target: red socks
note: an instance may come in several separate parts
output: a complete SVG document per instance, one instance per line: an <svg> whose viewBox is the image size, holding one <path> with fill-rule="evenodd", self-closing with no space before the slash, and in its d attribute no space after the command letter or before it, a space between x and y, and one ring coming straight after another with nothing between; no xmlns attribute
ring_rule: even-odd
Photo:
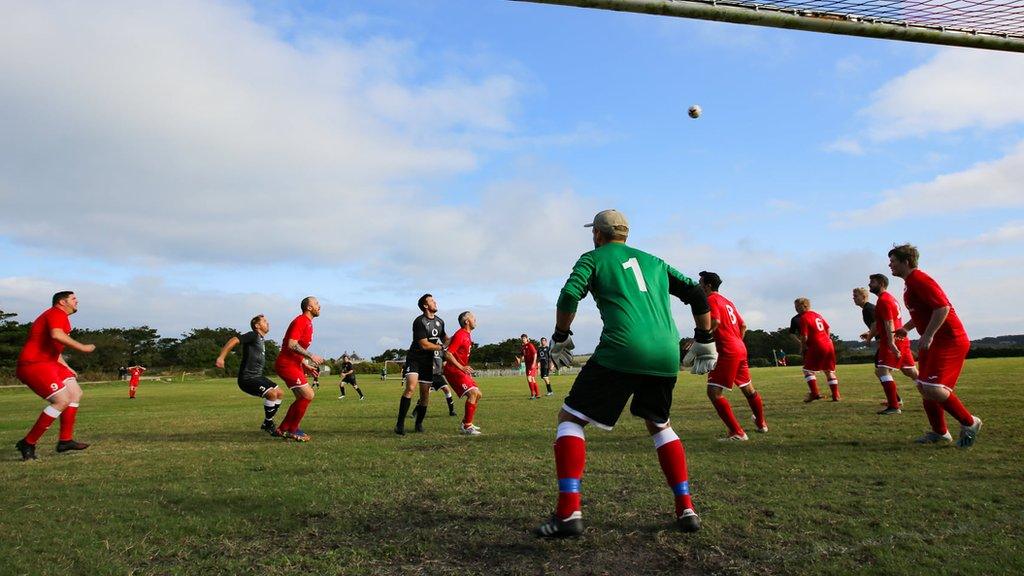
<svg viewBox="0 0 1024 576"><path fill-rule="evenodd" d="M730 435L741 435L745 433L737 420L734 414L728 399L723 396L718 396L711 400L719 416L728 428Z"/></svg>
<svg viewBox="0 0 1024 576"><path fill-rule="evenodd" d="M967 410L956 395L950 390L950 394L946 401L942 403L942 407L961 424L965 426L973 426L974 418Z"/></svg>
<svg viewBox="0 0 1024 576"><path fill-rule="evenodd" d="M753 396L747 397L747 401L755 418L755 424L757 428L766 428L766 423L762 399L759 393L755 393Z"/></svg>
<svg viewBox="0 0 1024 576"><path fill-rule="evenodd" d="M580 484L585 465L586 449L584 431L582 426L573 422L561 422L558 426L554 447L558 485L558 499L556 511L556 516L560 519L564 519L580 509Z"/></svg>
<svg viewBox="0 0 1024 576"><path fill-rule="evenodd" d="M79 405L78 403L71 403L60 415L60 426L59 441L69 441L73 439L73 434L75 421Z"/></svg>
<svg viewBox="0 0 1024 576"><path fill-rule="evenodd" d="M832 380L827 383L830 389L831 397L834 400L839 400L840 396L838 384L838 380Z"/></svg>
<svg viewBox="0 0 1024 576"><path fill-rule="evenodd" d="M535 381L528 381L529 387L531 392L531 396L539 396L539 389Z"/></svg>
<svg viewBox="0 0 1024 576"><path fill-rule="evenodd" d="M672 428L668 428L652 436L662 470L666 478L668 485L673 491L675 502L675 512L677 517L684 510L693 507L689 489L685 452L682 443Z"/></svg>
<svg viewBox="0 0 1024 576"><path fill-rule="evenodd" d="M477 403L471 403L467 400L465 404L463 424L463 428L467 427L473 423L473 421L477 407Z"/></svg>
<svg viewBox="0 0 1024 576"><path fill-rule="evenodd" d="M809 391L812 396L820 396L820 393L817 384L816 378L812 376L809 378L805 378L806 381L809 388Z"/></svg>
<svg viewBox="0 0 1024 576"><path fill-rule="evenodd" d="M299 429L299 425L311 401L304 398L297 398L288 409L286 416L284 420L278 428L282 431L294 432Z"/></svg>
<svg viewBox="0 0 1024 576"><path fill-rule="evenodd" d="M933 432L942 435L946 434L948 430L946 423L942 405L934 400L923 399L923 405L925 410Z"/></svg>
<svg viewBox="0 0 1024 576"><path fill-rule="evenodd" d="M24 439L28 444L35 445L41 437L55 420L61 415L61 411L56 409L51 406L47 406L41 413L31 429Z"/></svg>

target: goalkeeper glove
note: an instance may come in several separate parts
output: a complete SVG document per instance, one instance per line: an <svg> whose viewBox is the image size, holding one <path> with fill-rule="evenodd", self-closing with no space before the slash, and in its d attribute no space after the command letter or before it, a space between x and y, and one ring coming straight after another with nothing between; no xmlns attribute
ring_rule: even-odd
<svg viewBox="0 0 1024 576"><path fill-rule="evenodd" d="M714 369L717 363L718 355L715 345L713 335L710 331L695 327L694 340L683 359L683 363L684 367L691 367L691 373L696 374L705 374Z"/></svg>
<svg viewBox="0 0 1024 576"><path fill-rule="evenodd" d="M572 365L572 351L575 347L571 337L572 330L561 331L556 328L552 336L552 344L550 350L551 360L556 367L564 367Z"/></svg>

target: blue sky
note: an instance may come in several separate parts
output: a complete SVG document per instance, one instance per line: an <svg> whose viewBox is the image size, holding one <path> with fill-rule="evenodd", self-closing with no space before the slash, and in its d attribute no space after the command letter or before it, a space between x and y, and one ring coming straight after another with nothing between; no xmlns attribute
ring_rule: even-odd
<svg viewBox="0 0 1024 576"><path fill-rule="evenodd" d="M911 241L923 249L922 267L942 282L974 338L1022 332L1024 317L1014 306L1024 260L1024 137L1024 56L495 0L255 3L190 0L144 11L129 2L96 2L86 6L13 4L0 25L0 126L0 308L30 319L46 306L51 293L66 286L78 291L82 306L75 324L88 327L148 324L171 336L196 325L243 327L254 312L268 313L276 338L307 293L324 301L314 347L329 357L353 349L365 354L407 345L417 296L432 291L449 319L471 307L481 321L477 341L550 332L558 288L590 237L580 226L598 210L615 206L631 219L630 243L664 257L687 275L714 269L753 328L786 326L794 297L807 296L843 339L860 333L859 314L849 301L850 289L886 266L885 252L895 242ZM584 306L576 328L581 349L594 345L600 326L595 309ZM686 309L676 308L681 332L691 329ZM705 109L698 121L685 116L691 103Z"/></svg>

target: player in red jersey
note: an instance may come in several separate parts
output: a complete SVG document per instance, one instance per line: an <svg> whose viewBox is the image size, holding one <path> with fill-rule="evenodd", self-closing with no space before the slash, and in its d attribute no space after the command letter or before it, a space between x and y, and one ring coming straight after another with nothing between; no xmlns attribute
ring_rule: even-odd
<svg viewBox="0 0 1024 576"><path fill-rule="evenodd" d="M465 405L464 416L460 429L463 434L470 435L480 435L479 428L474 425L474 418L478 403L482 395L473 377L473 369L468 362L472 345L471 332L477 325L475 315L468 311L464 311L458 317L460 328L454 333L449 342L446 355L446 362L443 369L444 375L452 389L460 398L465 397Z"/></svg>
<svg viewBox="0 0 1024 576"><path fill-rule="evenodd" d="M310 436L301 430L300 423L315 395L306 378L307 372L314 372L324 359L308 350L313 338L313 319L319 316L321 308L316 297L308 296L301 301L300 306L302 313L292 320L287 329L283 341L281 351L275 362L275 371L296 396L278 430L281 436L303 442L310 440Z"/></svg>
<svg viewBox="0 0 1024 576"><path fill-rule="evenodd" d="M539 389L536 380L538 368L538 358L537 349L529 339L528 334L521 334L523 363L525 363L527 380L531 395L529 400L540 399Z"/></svg>
<svg viewBox="0 0 1024 576"><path fill-rule="evenodd" d="M127 369L130 376L129 385L129 399L134 399L136 396L136 392L139 385L141 374L148 369L147 368L137 365L130 367Z"/></svg>
<svg viewBox="0 0 1024 576"><path fill-rule="evenodd" d="M67 364L61 354L66 346L84 353L92 353L96 345L80 343L70 336L71 327L69 316L78 310L78 299L72 291L62 291L53 295L51 308L41 314L31 325L27 341L17 360L16 377L36 393L49 402L25 437L17 442L15 446L20 453L23 461L36 459L35 449L37 442L55 420L60 417L60 432L56 452L87 449L88 444L75 441L72 436L78 408L83 392L77 381L77 374Z"/></svg>
<svg viewBox="0 0 1024 576"><path fill-rule="evenodd" d="M836 358L829 325L821 315L811 309L810 301L806 298L797 298L794 303L797 314L793 319L791 329L797 336L801 343L801 353L803 357L803 372L809 391L803 402L810 402L822 398L817 385L816 372L823 371L826 375L833 403L841 400L836 372Z"/></svg>
<svg viewBox="0 0 1024 576"><path fill-rule="evenodd" d="M970 341L962 324L948 298L934 279L918 269L919 251L912 244L897 245L888 252L890 269L894 275L905 280L904 302L912 319L895 332L896 336L906 338L909 331L916 328L920 336L918 343L918 378L917 383L931 427L930 431L916 441L919 443L934 443L952 440L946 425L944 411L953 416L961 425L957 446L966 449L973 445L983 422L967 410L953 390L956 385L970 347Z"/></svg>
<svg viewBox="0 0 1024 576"><path fill-rule="evenodd" d="M873 338L878 341L875 362L876 372L886 397L886 407L877 413L881 415L897 415L902 413L900 399L893 374L898 370L916 382L918 375L909 340L904 337L896 337L896 332L903 327L899 305L893 296L887 290L890 281L884 274L871 274L869 278L869 290L878 297L873 312L874 322L869 331L861 335L862 339L869 342Z"/></svg>
<svg viewBox="0 0 1024 576"><path fill-rule="evenodd" d="M707 394L718 414L727 427L729 434L724 440L747 441L748 437L735 416L728 400L722 393L738 385L751 408L756 432L766 433L768 429L764 413L762 398L752 385L749 371L747 351L743 338L747 328L736 306L718 292L722 281L718 273L703 271L699 275L699 285L707 296L718 359L716 367L707 375Z"/></svg>

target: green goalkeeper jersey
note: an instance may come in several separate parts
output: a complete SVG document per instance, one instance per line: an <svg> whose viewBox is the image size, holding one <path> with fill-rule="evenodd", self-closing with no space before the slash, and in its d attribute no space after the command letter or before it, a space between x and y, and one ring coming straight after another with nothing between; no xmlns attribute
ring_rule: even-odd
<svg viewBox="0 0 1024 576"><path fill-rule="evenodd" d="M574 313L580 300L591 293L600 312L603 328L598 345L591 359L604 367L623 372L674 377L680 369L679 334L671 313L670 294L681 298L692 292L697 282L683 275L658 257L618 242L611 242L582 255L576 263L560 294L557 305L559 311Z"/></svg>

